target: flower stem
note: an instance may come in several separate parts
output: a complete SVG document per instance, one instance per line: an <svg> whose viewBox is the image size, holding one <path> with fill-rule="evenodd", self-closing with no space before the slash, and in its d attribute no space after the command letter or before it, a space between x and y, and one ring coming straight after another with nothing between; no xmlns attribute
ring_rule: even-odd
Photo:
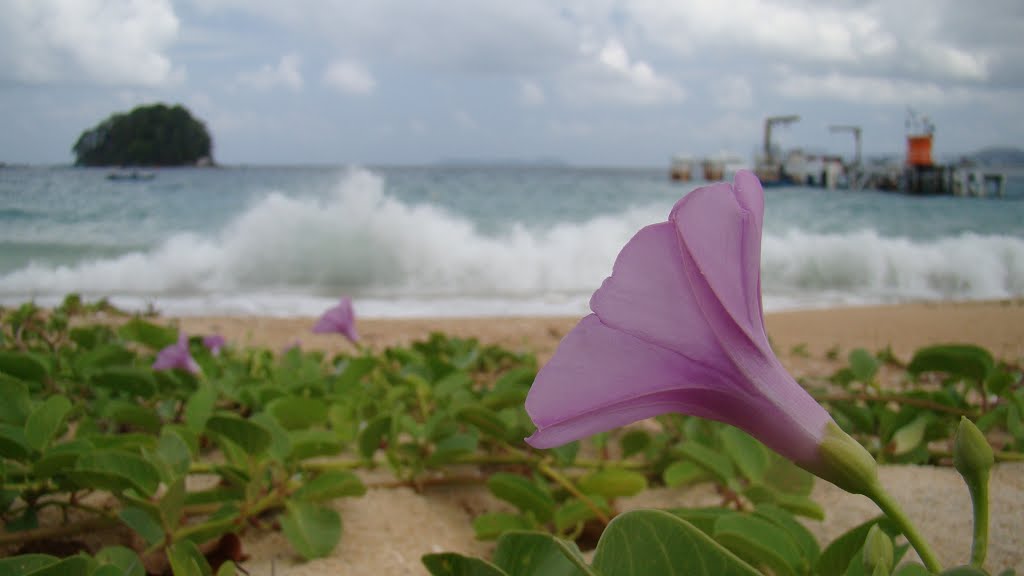
<svg viewBox="0 0 1024 576"><path fill-rule="evenodd" d="M928 570L936 574L943 570L931 548L914 525L891 496L879 483L875 482L871 489L865 493L900 529L911 545L916 551Z"/></svg>
<svg viewBox="0 0 1024 576"><path fill-rule="evenodd" d="M971 564L977 568L982 569L987 552L989 519L989 506L988 479L987 474L983 482L978 482L974 485L968 483L972 500L974 522Z"/></svg>
<svg viewBox="0 0 1024 576"><path fill-rule="evenodd" d="M606 526L609 524L610 520L600 507L578 489L573 482L543 461L538 464L538 470L549 477L554 481L562 486L571 494L585 504L600 522Z"/></svg>

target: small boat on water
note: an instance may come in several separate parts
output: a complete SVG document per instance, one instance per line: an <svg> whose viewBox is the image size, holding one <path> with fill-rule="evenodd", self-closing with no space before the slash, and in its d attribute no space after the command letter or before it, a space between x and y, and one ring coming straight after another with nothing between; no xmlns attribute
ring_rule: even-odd
<svg viewBox="0 0 1024 576"><path fill-rule="evenodd" d="M156 176L155 172L132 170L130 171L121 171L108 173L106 179L113 181L144 181L153 180Z"/></svg>

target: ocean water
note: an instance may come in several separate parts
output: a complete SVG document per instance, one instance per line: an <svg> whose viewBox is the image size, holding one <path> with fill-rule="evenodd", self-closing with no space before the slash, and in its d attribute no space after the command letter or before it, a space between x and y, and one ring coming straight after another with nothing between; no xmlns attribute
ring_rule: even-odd
<svg viewBox="0 0 1024 576"><path fill-rule="evenodd" d="M367 316L584 315L591 293L610 272L616 254L639 228L665 219L675 200L702 183L672 184L665 169L619 169L501 166L432 166L424 167L241 167L161 170L151 181L109 181L106 170L38 167L0 169L0 304L11 305L31 299L50 306L72 291L137 311L149 307L174 315L214 314L317 315L343 295L353 296L357 314ZM912 197L876 192L852 192L796 187L768 189L762 257L762 283L766 310L930 300L1006 298L1024 296L1024 171L1010 172L1005 198Z"/></svg>

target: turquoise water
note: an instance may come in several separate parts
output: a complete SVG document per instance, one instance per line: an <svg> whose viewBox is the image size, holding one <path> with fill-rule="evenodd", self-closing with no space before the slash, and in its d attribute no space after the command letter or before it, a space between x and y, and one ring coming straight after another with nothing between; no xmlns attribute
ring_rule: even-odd
<svg viewBox="0 0 1024 576"><path fill-rule="evenodd" d="M341 294L351 294L361 315L583 314L590 294L610 271L616 253L641 226L664 220L676 199L700 183L671 184L662 170L555 167L248 167L160 170L152 181L109 182L106 170L63 168L0 168L0 304L32 299L49 304L72 290L90 297L104 296L129 309L153 306L173 314L316 314ZM1024 173L1011 171L1005 199L911 197L887 193L832 191L799 187L768 189L762 261L766 309L920 300L1005 298L1024 295Z"/></svg>

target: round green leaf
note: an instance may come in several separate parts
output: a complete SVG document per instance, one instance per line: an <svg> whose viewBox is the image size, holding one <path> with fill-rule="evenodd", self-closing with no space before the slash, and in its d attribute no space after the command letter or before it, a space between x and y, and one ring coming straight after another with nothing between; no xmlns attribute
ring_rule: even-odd
<svg viewBox="0 0 1024 576"><path fill-rule="evenodd" d="M319 502L342 497L361 496L365 494L366 488L358 476L349 471L333 470L319 474L311 480L305 481L292 495L293 499L311 502Z"/></svg>
<svg viewBox="0 0 1024 576"><path fill-rule="evenodd" d="M104 369L92 375L91 381L94 386L101 387L116 393L120 393L147 398L151 397L156 391L156 383L151 369L134 367L113 367Z"/></svg>
<svg viewBox="0 0 1024 576"><path fill-rule="evenodd" d="M620 468L608 468L587 474L578 480L579 488L586 494L597 494L610 499L635 495L647 488L647 481L644 475L637 472Z"/></svg>
<svg viewBox="0 0 1024 576"><path fill-rule="evenodd" d="M0 373L7 374L15 378L29 382L43 383L48 376L49 369L43 361L32 353L7 350L0 350Z"/></svg>
<svg viewBox="0 0 1024 576"><path fill-rule="evenodd" d="M760 576L759 572L692 525L669 513L657 510L638 510L622 514L613 519L601 536L593 561L593 568L603 576L641 576L671 574L685 574L689 576Z"/></svg>
<svg viewBox="0 0 1024 576"><path fill-rule="evenodd" d="M540 522L546 522L552 518L555 507L555 502L551 495L544 491L536 484L523 476L507 473L496 473L489 478L487 483L490 490L496 497L510 503L525 512L532 512Z"/></svg>
<svg viewBox="0 0 1024 576"><path fill-rule="evenodd" d="M286 510L280 521L282 530L292 546L299 554L308 559L323 557L329 554L340 541L342 529L342 523L340 515L335 510L317 505L313 503L298 501L289 501L286 505Z"/></svg>
<svg viewBox="0 0 1024 576"><path fill-rule="evenodd" d="M276 399L267 404L266 409L285 429L292 430L303 429L322 424L327 421L328 403L321 398L313 398L294 396L284 396Z"/></svg>
<svg viewBox="0 0 1024 576"><path fill-rule="evenodd" d="M41 450L47 447L59 430L72 406L70 401L65 396L57 395L50 397L40 405L35 408L28 418L25 425L25 435L28 445L37 450Z"/></svg>
<svg viewBox="0 0 1024 576"><path fill-rule="evenodd" d="M209 418L206 423L206 431L227 438L251 455L258 455L267 450L271 442L271 433L261 426L253 422L233 416L215 415Z"/></svg>
<svg viewBox="0 0 1024 576"><path fill-rule="evenodd" d="M467 557L455 553L426 554L420 559L432 576L509 576L506 572L490 563L478 558Z"/></svg>

